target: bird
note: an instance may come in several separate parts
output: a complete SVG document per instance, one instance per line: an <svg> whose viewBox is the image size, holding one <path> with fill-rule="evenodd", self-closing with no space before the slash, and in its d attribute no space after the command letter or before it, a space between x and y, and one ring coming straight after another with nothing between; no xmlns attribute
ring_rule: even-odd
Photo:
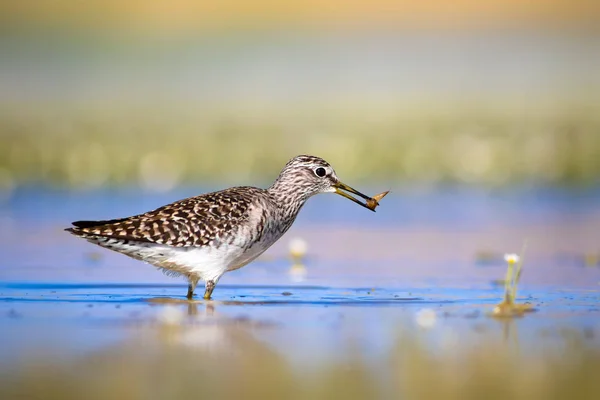
<svg viewBox="0 0 600 400"><path fill-rule="evenodd" d="M372 198L341 182L330 164L322 158L309 155L299 155L288 161L272 185L266 189L248 186L239 186L188 198L168 204L151 211L129 217L106 220L87 220L75 221L66 231L89 242L150 264L171 276L184 276L188 281L187 299L192 301L197 284L201 279L205 284L204 300L211 300L213 291L223 274L239 269L253 261L284 235L292 225L301 209L309 198L320 193L336 193L374 212L371 206ZM366 203L351 195L366 199Z"/></svg>

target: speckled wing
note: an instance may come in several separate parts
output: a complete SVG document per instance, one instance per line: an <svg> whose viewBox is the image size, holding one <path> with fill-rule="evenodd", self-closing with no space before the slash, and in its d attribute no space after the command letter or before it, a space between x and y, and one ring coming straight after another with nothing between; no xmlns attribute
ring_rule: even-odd
<svg viewBox="0 0 600 400"><path fill-rule="evenodd" d="M126 218L103 221L79 221L73 222L74 227L65 229L77 236L88 237L103 237L142 242L146 242L178 247L202 247L210 244L214 245L216 241L227 241L231 233L236 231L239 226L250 221L249 211L254 202L263 194L260 189L249 187L238 187L186 199L167 205L146 213ZM261 222L256 228L259 232L263 227Z"/></svg>

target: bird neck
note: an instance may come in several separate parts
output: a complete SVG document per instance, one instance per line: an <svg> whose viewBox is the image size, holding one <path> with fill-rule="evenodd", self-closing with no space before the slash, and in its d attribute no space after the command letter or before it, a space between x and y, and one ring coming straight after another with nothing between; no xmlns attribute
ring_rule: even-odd
<svg viewBox="0 0 600 400"><path fill-rule="evenodd" d="M272 186L267 189L268 194L275 203L279 205L279 209L281 213L281 218L293 221L302 207L310 196L307 194L299 190L297 186L283 180L277 179Z"/></svg>

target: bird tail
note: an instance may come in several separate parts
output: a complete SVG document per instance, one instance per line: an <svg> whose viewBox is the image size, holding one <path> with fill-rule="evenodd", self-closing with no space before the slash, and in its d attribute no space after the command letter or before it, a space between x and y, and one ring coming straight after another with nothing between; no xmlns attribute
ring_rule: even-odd
<svg viewBox="0 0 600 400"><path fill-rule="evenodd" d="M104 220L85 220L72 222L73 227L67 228L64 230L70 233L77 236L87 236L89 232L86 231L92 228L97 228L105 225L118 223L123 221L128 218L120 218L122 219Z"/></svg>

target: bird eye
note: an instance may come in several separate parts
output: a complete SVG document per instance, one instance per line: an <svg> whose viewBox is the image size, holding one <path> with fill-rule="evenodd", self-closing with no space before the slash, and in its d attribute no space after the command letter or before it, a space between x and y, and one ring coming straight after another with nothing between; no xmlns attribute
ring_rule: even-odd
<svg viewBox="0 0 600 400"><path fill-rule="evenodd" d="M315 174L319 177L324 177L326 175L326 171L325 168L321 167L320 167L316 169L315 170Z"/></svg>

